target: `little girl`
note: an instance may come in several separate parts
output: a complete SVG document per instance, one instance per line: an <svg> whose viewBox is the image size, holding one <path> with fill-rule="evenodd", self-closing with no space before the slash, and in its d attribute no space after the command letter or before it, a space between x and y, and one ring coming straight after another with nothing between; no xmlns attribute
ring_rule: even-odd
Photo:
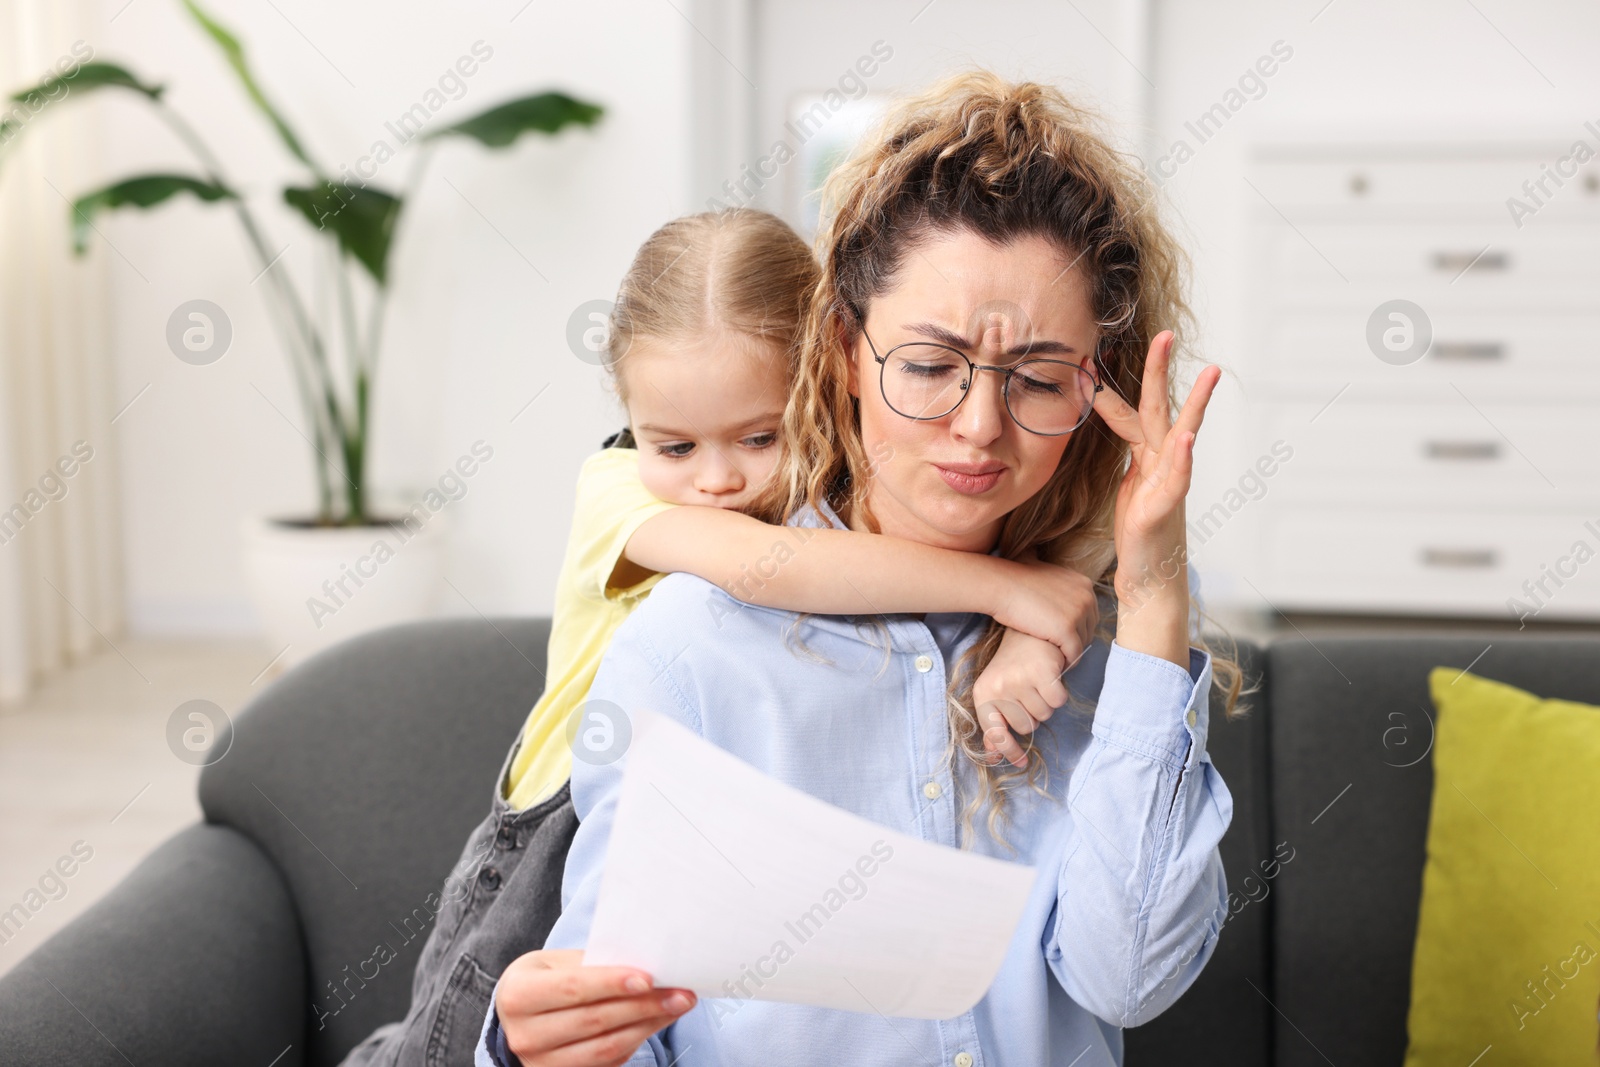
<svg viewBox="0 0 1600 1067"><path fill-rule="evenodd" d="M405 1019L377 1029L347 1056L344 1066L471 1062L498 976L517 955L543 945L560 912L563 862L577 826L567 783L574 758L605 764L621 756L628 734L615 709L583 706L614 631L667 571L688 571L724 588L739 601L817 614L978 612L1053 646L1070 664L1090 642L1099 616L1092 582L1068 568L933 547L874 534L768 525L750 516L773 473L798 339L818 268L808 248L788 226L768 213L737 209L682 218L666 224L643 244L621 285L611 324L609 369L628 416L628 429L582 465L567 553L558 578L545 688L507 757L490 806L441 890L424 901L435 923L414 970L411 1004ZM984 744L991 757L1025 765L1028 757L1018 738L1065 701L1057 658L1039 658L1033 671L1013 665L989 678L993 702ZM895 461L886 449L869 458L869 473ZM721 600L705 604L715 626L727 609ZM331 1013L318 1008L319 1029Z"/></svg>
<svg viewBox="0 0 1600 1067"><path fill-rule="evenodd" d="M628 415L628 428L582 466L567 553L558 579L546 689L527 719L505 793L513 808L525 808L552 794L567 780L573 757L610 762L609 744L627 735L598 710L600 732L578 731L586 694L617 626L666 572L689 572L721 586L740 601L795 611L839 615L915 612L977 612L1062 648L1070 664L1089 641L1098 616L1091 582L1071 570L845 531L772 526L745 515L766 488L774 465L796 341L818 271L812 254L787 224L765 212L738 209L688 216L666 224L645 241L623 281L612 317L608 366ZM1005 711L988 738L990 750L1023 765L1027 755L1005 723L1027 730L1020 707L1059 707L1062 699L1031 699L1038 688L1059 696L1054 674L1018 686L985 685ZM870 456L874 468L894 458Z"/></svg>

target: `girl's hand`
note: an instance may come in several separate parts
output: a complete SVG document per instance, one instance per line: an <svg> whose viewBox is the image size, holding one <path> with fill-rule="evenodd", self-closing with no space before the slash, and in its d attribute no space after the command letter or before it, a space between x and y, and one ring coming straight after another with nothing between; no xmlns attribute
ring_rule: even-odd
<svg viewBox="0 0 1600 1067"><path fill-rule="evenodd" d="M992 763L1004 758L1020 768L1028 766L1027 752L1017 738L1030 736L1039 723L1048 720L1056 708L1066 704L1069 692L1060 677L1069 664L1057 646L1016 630L1007 629L994 657L974 683L973 698L979 724L983 730L985 751L992 754Z"/></svg>
<svg viewBox="0 0 1600 1067"><path fill-rule="evenodd" d="M1073 569L1036 561L1013 563L1017 577L1006 584L1006 594L989 614L1006 627L1049 643L1058 649L1068 664L1075 662L1092 640L1099 618L1099 607L1093 582L1088 577Z"/></svg>
<svg viewBox="0 0 1600 1067"><path fill-rule="evenodd" d="M544 950L525 954L508 965L495 992L496 1008L507 1045L525 1067L613 1067L624 1063L651 1035L669 1025L695 1005L695 995L688 990L652 989L650 976L632 967L585 967L579 950Z"/></svg>
<svg viewBox="0 0 1600 1067"><path fill-rule="evenodd" d="M1140 405L1137 412L1111 389L1096 394L1095 407L1107 424L1130 445L1130 465L1118 489L1115 505L1114 540L1118 560L1115 584L1119 602L1117 641L1186 666L1188 641L1187 555L1184 507L1193 469L1193 444L1210 398L1222 372L1212 364L1202 369L1175 422L1171 416L1167 390L1172 331L1163 331L1152 340L1144 371ZM1159 609L1151 613L1143 609L1158 603Z"/></svg>

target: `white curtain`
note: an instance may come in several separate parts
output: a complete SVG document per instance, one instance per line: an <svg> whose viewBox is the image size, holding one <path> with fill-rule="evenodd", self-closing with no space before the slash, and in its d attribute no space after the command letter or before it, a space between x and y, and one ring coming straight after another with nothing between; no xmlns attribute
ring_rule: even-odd
<svg viewBox="0 0 1600 1067"><path fill-rule="evenodd" d="M0 703L18 700L51 671L103 648L122 631L123 610L111 369L106 318L106 252L99 246L81 261L71 255L66 199L99 179L96 112L93 100L73 100L34 116L8 101L12 91L34 84L55 67L83 60L92 46L92 25L106 16L90 0L0 0L0 119L22 120L20 133L0 142Z"/></svg>

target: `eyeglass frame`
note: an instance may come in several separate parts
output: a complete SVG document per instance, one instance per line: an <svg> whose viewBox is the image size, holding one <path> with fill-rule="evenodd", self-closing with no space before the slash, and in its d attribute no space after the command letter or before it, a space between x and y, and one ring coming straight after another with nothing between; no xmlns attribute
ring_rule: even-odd
<svg viewBox="0 0 1600 1067"><path fill-rule="evenodd" d="M1104 390L1105 386L1096 372L1088 370L1080 363L1050 359L1024 359L1010 367L978 364L960 350L942 343L927 341L909 341L891 347L880 356L865 328L864 317L857 312L857 322L861 333L880 368L880 393L889 409L901 417L917 421L937 421L955 412L970 394L972 384L976 381L976 372L982 370L1005 374L1002 384L1002 396L1007 414L1020 429L1037 436L1054 437L1074 433L1084 425L1093 414L1093 397ZM959 399L946 412L933 416L911 416L899 411L888 398L884 378L888 356L897 350L911 345L944 349L962 358L969 365L969 373ZM1093 384L1090 400L1078 422L1067 430L1051 433L1034 430L1021 423L1010 406L1009 387L1016 371L1030 363L1049 363L1072 367L1080 373L1087 375Z"/></svg>

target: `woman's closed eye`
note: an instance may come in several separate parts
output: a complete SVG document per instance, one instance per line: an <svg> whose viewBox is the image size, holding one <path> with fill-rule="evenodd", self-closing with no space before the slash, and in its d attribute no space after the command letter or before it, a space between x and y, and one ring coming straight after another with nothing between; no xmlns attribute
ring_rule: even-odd
<svg viewBox="0 0 1600 1067"><path fill-rule="evenodd" d="M1063 383L1053 380L1048 376L1035 373L1019 373L1014 376L1014 381L1021 385L1026 392L1044 397L1060 396L1064 391Z"/></svg>
<svg viewBox="0 0 1600 1067"><path fill-rule="evenodd" d="M965 373L964 369L955 360L946 358L937 358L926 360L913 359L901 356L892 360L892 371L901 375L921 379L942 379L954 377L958 372Z"/></svg>

